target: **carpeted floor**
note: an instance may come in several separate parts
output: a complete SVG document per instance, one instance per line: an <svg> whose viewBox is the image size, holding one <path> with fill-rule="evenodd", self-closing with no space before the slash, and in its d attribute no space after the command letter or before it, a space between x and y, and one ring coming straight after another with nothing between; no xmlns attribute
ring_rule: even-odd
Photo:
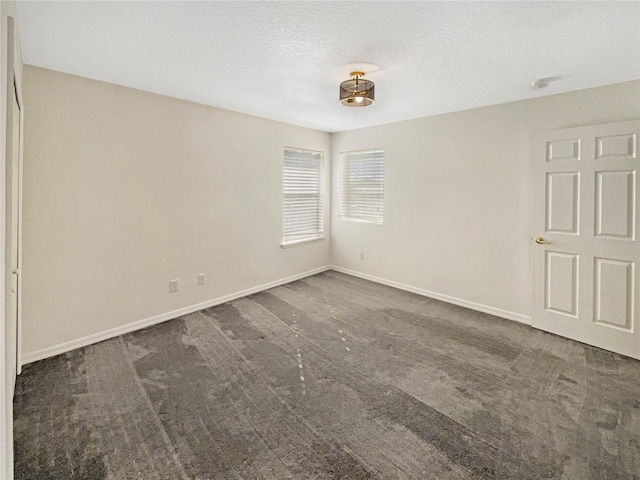
<svg viewBox="0 0 640 480"><path fill-rule="evenodd" d="M27 366L19 379L15 402L16 479L366 479L640 479L640 362L547 334L519 324L333 272L328 272Z"/></svg>

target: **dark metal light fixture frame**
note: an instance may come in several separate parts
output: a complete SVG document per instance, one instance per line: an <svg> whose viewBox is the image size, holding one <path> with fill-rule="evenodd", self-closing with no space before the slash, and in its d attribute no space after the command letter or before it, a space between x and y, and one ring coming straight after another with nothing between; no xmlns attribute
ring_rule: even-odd
<svg viewBox="0 0 640 480"><path fill-rule="evenodd" d="M355 71L350 73L351 79L345 81L340 84L340 101L343 105L351 107L363 107L371 105L374 103L375 90L375 85L372 81L361 78L364 76L364 72Z"/></svg>

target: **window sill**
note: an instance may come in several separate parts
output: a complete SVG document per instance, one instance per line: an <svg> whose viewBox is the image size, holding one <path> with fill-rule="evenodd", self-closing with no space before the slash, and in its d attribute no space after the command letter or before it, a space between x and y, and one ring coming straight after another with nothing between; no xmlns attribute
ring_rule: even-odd
<svg viewBox="0 0 640 480"><path fill-rule="evenodd" d="M281 248L284 249L293 247L306 244L313 243L321 242L325 240L325 237L310 237L312 238L307 238L288 241L281 244Z"/></svg>
<svg viewBox="0 0 640 480"><path fill-rule="evenodd" d="M383 220L376 220L364 218L356 217L352 217L344 216L340 215L338 219L351 222L362 223L369 223L377 225L383 225Z"/></svg>

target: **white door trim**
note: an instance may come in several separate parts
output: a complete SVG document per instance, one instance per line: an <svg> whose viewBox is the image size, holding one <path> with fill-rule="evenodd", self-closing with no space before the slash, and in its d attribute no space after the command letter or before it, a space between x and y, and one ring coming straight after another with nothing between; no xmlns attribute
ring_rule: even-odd
<svg viewBox="0 0 640 480"><path fill-rule="evenodd" d="M3 149L0 159L0 184L6 186L7 136L8 129L13 129L13 118L11 114L14 97L20 106L19 127L19 159L18 178L20 197L18 203L18 243L21 238L22 171L24 136L24 118L22 84L22 65L17 22L15 18L7 14L4 4L0 11L0 31L7 44L7 51L3 52L1 79L3 99L7 99L3 106L1 123L2 127ZM4 193L0 198L0 261L0 308L2 321L0 327L0 356L3 360L0 372L0 476L8 480L13 479L13 412L12 399L6 398L15 385L15 379L6 378L5 364L6 348L5 321L5 277L7 265L5 264L6 216L6 206ZM21 334L20 315L21 304L19 283L17 300L18 312L18 323L16 331L16 373L20 372L22 363L20 357L21 344L19 340ZM18 247L18 266L21 266L20 247ZM16 11L9 6L10 12Z"/></svg>
<svg viewBox="0 0 640 480"><path fill-rule="evenodd" d="M22 370L22 276L22 250L22 240L23 236L22 231L23 221L23 187L24 131L24 105L21 82L18 81L18 76L14 67L14 86L16 98L19 109L19 149L18 172L18 240L17 244L18 254L18 272L17 313L16 346L16 371L18 376Z"/></svg>

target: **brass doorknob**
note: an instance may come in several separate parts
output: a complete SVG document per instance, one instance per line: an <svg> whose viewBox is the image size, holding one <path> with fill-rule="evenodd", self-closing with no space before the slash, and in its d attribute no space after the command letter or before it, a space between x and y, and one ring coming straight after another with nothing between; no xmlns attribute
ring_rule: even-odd
<svg viewBox="0 0 640 480"><path fill-rule="evenodd" d="M543 238L544 237L537 237L535 238L535 242L538 244L548 244L552 243L548 241Z"/></svg>

